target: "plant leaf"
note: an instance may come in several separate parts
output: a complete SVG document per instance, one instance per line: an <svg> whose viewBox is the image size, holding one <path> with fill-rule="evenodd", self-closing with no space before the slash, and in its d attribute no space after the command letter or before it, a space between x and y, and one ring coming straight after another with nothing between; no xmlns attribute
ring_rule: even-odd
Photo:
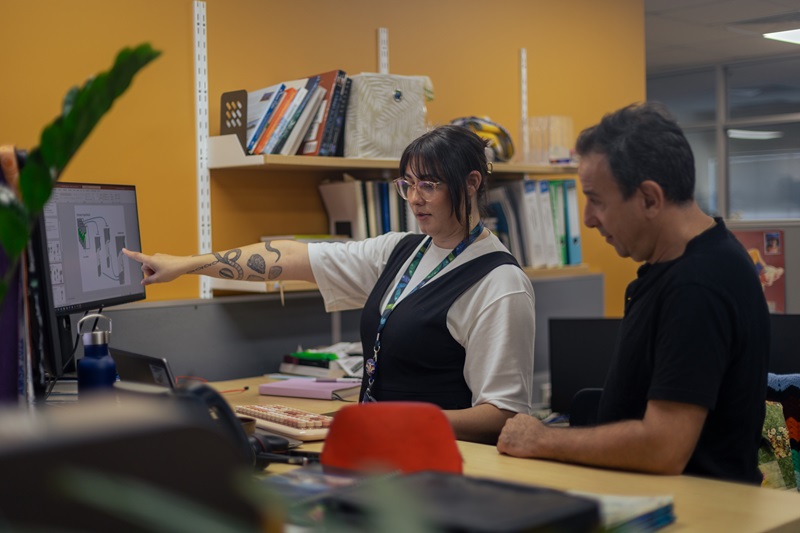
<svg viewBox="0 0 800 533"><path fill-rule="evenodd" d="M24 205L18 200L14 192L7 185L0 184L0 243L8 256L13 257L20 255L25 248L29 237L28 215Z"/></svg>
<svg viewBox="0 0 800 533"><path fill-rule="evenodd" d="M126 48L119 53L112 68L87 81L80 89L70 91L65 99L63 107L65 114L54 121L43 133L40 147L46 164L55 169L56 179L64 169L71 158L102 117L111 107L113 103L129 86L134 76L141 68L160 55L160 51L156 51L146 42L132 49Z"/></svg>
<svg viewBox="0 0 800 533"><path fill-rule="evenodd" d="M145 43L132 49L126 48L119 53L111 69L87 80L80 89L73 87L65 97L63 105L64 114L43 129L38 149L39 157L29 159L21 170L20 181L23 201L29 212L34 216L41 210L49 197L52 187L52 181L56 181L72 157L102 117L111 107L115 99L123 93L139 70L159 55L149 44ZM46 177L51 183L47 185L44 182Z"/></svg>
<svg viewBox="0 0 800 533"><path fill-rule="evenodd" d="M45 163L40 149L34 149L28 156L25 164L20 172L19 185L23 203L31 217L38 215L51 194L53 183L52 174Z"/></svg>

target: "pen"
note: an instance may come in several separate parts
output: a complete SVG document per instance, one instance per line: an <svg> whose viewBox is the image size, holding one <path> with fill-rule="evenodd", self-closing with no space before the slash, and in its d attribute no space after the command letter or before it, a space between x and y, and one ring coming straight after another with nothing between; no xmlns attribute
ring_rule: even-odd
<svg viewBox="0 0 800 533"><path fill-rule="evenodd" d="M359 383L363 380L360 378L350 377L352 378L316 378L316 382L328 382L349 383Z"/></svg>

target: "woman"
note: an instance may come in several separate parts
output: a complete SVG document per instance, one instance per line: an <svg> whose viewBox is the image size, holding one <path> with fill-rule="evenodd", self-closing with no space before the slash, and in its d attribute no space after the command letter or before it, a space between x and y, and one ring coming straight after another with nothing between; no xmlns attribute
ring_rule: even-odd
<svg viewBox="0 0 800 533"><path fill-rule="evenodd" d="M459 439L495 443L506 419L519 412L531 414L534 331L534 296L530 281L495 235L485 228L480 216L487 194L488 165L485 153L486 143L473 132L458 126L441 126L421 136L406 148L400 162L401 177L393 181L399 194L408 201L423 234L391 233L361 241L341 243L300 243L292 241L273 241L201 256L181 257L124 252L142 265L146 284L169 281L187 273L239 279L304 280L318 284L328 311L362 308L361 333L365 359L365 371L361 401L428 401L443 408Z"/></svg>

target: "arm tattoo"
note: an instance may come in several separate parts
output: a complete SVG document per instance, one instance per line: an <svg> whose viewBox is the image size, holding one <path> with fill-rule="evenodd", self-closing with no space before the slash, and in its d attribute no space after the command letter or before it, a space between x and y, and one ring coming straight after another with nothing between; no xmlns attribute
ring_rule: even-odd
<svg viewBox="0 0 800 533"><path fill-rule="evenodd" d="M282 267L278 266L274 266L270 268L268 277L269 281L277 278L281 275L282 271Z"/></svg>
<svg viewBox="0 0 800 533"><path fill-rule="evenodd" d="M281 257L281 252L277 249L271 246L271 241L267 241L266 243L265 241L265 246L266 250L274 253L277 254L277 259L276 257L275 263L279 262Z"/></svg>
<svg viewBox="0 0 800 533"><path fill-rule="evenodd" d="M222 263L233 268L228 268L224 267L219 270L219 277L227 279L242 279L244 276L244 270L237 262L241 255L241 249L232 249L225 253L225 256L215 252L213 254L216 260L188 272L189 273L193 273L200 272L217 264ZM234 270L236 270L237 275L234 275Z"/></svg>
<svg viewBox="0 0 800 533"><path fill-rule="evenodd" d="M266 271L266 263L263 257L257 254L253 254L248 260L247 265L249 268L258 273L263 275Z"/></svg>

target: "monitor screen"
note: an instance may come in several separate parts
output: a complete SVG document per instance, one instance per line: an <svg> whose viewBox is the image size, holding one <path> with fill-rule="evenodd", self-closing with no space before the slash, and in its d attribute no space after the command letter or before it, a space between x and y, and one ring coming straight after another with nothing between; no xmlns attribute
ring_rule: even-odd
<svg viewBox="0 0 800 533"><path fill-rule="evenodd" d="M143 276L139 265L127 258L122 252L122 247L141 250L135 186L69 183L57 182L50 198L44 208L42 220L46 242L53 305L58 316L144 299L145 291L141 283Z"/></svg>
<svg viewBox="0 0 800 533"><path fill-rule="evenodd" d="M575 394L582 388L602 388L615 350L621 319L613 318L550 318L549 323L549 352L551 391L550 407L553 412L569 414L570 404Z"/></svg>

